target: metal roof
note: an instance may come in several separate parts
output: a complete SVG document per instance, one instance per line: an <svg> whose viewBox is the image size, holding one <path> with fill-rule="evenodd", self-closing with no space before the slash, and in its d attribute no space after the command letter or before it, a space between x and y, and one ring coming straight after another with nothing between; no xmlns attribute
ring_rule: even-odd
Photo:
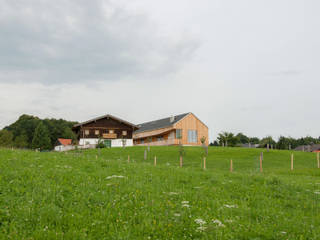
<svg viewBox="0 0 320 240"><path fill-rule="evenodd" d="M172 126L173 125L189 114L190 113L185 113L183 114L182 114L174 116L174 120L172 122L170 121L171 117L169 117L153 121L147 122L140 124L137 125L138 128L140 128L133 133L138 133L148 131L159 129Z"/></svg>

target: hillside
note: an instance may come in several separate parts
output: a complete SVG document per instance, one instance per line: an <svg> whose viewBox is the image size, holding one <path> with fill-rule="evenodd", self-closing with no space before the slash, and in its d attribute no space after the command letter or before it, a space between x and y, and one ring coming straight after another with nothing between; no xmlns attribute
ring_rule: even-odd
<svg viewBox="0 0 320 240"><path fill-rule="evenodd" d="M0 146L22 148L33 148L32 143L37 126L42 123L46 131L49 138L49 145L46 150L53 149L56 142L58 138L66 138L77 139L71 129L76 122L72 122L61 119L41 119L35 116L28 115L24 114L25 115L21 115L17 121L4 128L0 133Z"/></svg>
<svg viewBox="0 0 320 240"><path fill-rule="evenodd" d="M132 147L124 149L120 148L69 152L65 153L24 151L20 150L0 150L0 238L5 239L318 239L320 233L320 208L320 171L317 167L316 155L312 153L294 152L294 171L290 170L290 151L276 151L264 152L263 173L259 172L259 155L261 150L251 149L210 147L207 162L207 170L202 170L201 147L185 147L184 168L179 168L178 147L151 147L147 160L143 159L145 147ZM230 159L234 161L234 172L229 172ZM157 155L157 166L154 166L153 156Z"/></svg>

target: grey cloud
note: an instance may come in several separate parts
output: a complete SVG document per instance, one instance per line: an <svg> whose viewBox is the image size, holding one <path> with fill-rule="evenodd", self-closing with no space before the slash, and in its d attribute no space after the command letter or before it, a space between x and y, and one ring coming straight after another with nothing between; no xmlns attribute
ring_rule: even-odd
<svg viewBox="0 0 320 240"><path fill-rule="evenodd" d="M48 83L54 83L95 80L99 81L114 80L134 75L135 78L166 74L176 72L187 60L191 58L198 45L196 41L181 36L180 40L164 37L157 31L157 27L151 22L147 16L130 13L119 6L109 1L95 0L88 1L68 0L44 1L0 0L1 7L0 12L0 81L4 82L11 81L42 81Z"/></svg>

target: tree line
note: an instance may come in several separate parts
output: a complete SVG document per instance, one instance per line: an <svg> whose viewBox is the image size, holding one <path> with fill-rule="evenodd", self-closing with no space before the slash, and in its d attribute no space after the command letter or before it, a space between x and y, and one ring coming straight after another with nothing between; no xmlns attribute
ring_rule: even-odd
<svg viewBox="0 0 320 240"><path fill-rule="evenodd" d="M293 149L299 146L306 145L320 144L320 138L315 138L308 136L295 139L296 138L281 136L276 140L275 140L270 136L265 137L261 139L257 137L249 137L241 133L236 134L229 132L223 132L218 134L217 140L211 143L210 142L210 146L228 146L232 147L239 146L243 146L244 144L248 144L255 145L259 147L264 148L269 144L270 148L272 146L277 149Z"/></svg>
<svg viewBox="0 0 320 240"><path fill-rule="evenodd" d="M25 115L21 115L17 121L1 130L0 131L0 147L6 147L25 148L34 149L49 150L53 149L55 145L58 138L64 138L71 139L76 142L77 137L72 130L72 126L77 122L72 122L61 119L41 119L35 116L28 115L24 114Z"/></svg>

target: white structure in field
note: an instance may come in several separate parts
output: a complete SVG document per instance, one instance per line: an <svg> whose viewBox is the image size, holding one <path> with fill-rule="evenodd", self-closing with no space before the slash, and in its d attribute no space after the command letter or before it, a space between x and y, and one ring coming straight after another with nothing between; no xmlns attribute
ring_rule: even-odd
<svg viewBox="0 0 320 240"><path fill-rule="evenodd" d="M59 152L64 151L73 150L75 148L72 144L72 139L67 139L59 138L57 141L57 142L54 149L56 151L61 151Z"/></svg>

